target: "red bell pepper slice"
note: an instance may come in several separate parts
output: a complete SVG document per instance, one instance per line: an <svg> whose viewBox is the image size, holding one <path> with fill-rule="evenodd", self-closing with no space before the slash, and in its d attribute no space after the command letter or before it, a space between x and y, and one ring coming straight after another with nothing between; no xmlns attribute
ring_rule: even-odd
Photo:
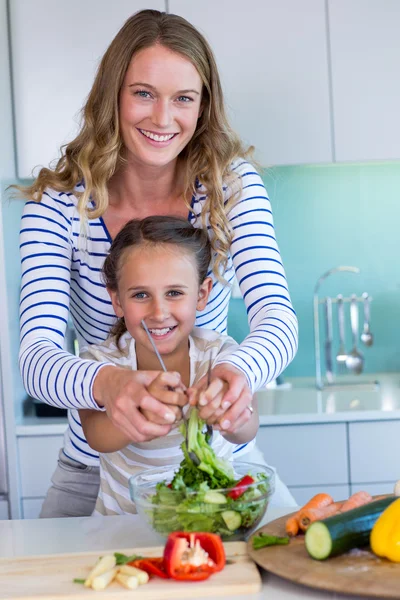
<svg viewBox="0 0 400 600"><path fill-rule="evenodd" d="M238 482L237 482L230 492L228 492L227 496L235 500L241 496L246 490L249 486L255 482L254 478L248 475L246 475Z"/></svg>
<svg viewBox="0 0 400 600"><path fill-rule="evenodd" d="M149 558L137 559L126 564L133 566L142 570L146 572L150 575L154 575L163 578L169 578L165 568L165 562L163 557L157 557L155 558Z"/></svg>
<svg viewBox="0 0 400 600"><path fill-rule="evenodd" d="M198 581L208 579L210 575L223 569L226 561L224 548L220 537L216 534L199 532L199 533L174 532L170 534L165 546L164 553L165 568L168 575L172 578L177 580L192 581Z"/></svg>

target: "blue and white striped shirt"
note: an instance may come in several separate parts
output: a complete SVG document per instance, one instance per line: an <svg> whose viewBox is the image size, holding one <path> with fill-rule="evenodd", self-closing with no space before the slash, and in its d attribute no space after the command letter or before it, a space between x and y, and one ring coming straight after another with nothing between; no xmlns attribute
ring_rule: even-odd
<svg viewBox="0 0 400 600"><path fill-rule="evenodd" d="M26 203L21 223L20 244L22 269L20 315L21 334L20 367L24 385L30 395L52 405L69 409L69 427L65 439L64 451L68 456L89 465L98 465L98 455L87 444L79 421L78 408L98 408L92 393L93 381L103 363L77 358L64 350L64 340L69 313L72 317L80 346L99 343L105 339L116 318L101 276L101 269L110 247L111 239L102 218L90 220L86 250L82 250L78 244L80 232L80 218L74 193L62 193L48 188L39 203L31 201ZM271 207L261 178L249 162L238 160L231 166L241 177L243 187L240 198L228 213L234 236L224 277L230 283L236 275L247 309L250 333L239 347L223 360L241 369L247 376L251 389L255 391L280 374L293 358L297 349L297 320L290 299L285 274L275 236ZM227 334L227 316L231 289L218 281L211 272L213 286L206 309L197 315L196 325ZM201 226L201 214L207 197L201 185L192 200L192 210L188 217L195 226ZM206 216L206 223L211 237L212 233ZM227 204L229 191L224 188Z"/></svg>

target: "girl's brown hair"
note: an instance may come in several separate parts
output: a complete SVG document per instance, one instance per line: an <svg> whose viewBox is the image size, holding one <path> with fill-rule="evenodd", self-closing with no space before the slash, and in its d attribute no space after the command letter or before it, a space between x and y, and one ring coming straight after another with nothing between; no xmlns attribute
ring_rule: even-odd
<svg viewBox="0 0 400 600"><path fill-rule="evenodd" d="M125 252L130 249L144 245L158 246L164 244L168 244L179 247L179 250L185 251L194 257L197 269L199 285L205 280L211 260L211 246L206 229L197 228L190 224L187 220L175 217L163 216L151 216L142 220L134 219L128 222L116 236L111 246L110 251L105 260L102 270L103 279L107 288L113 291L118 291L119 275ZM111 335L115 336L118 349L121 336L127 331L124 319L120 318L111 330Z"/></svg>
<svg viewBox="0 0 400 600"><path fill-rule="evenodd" d="M18 188L24 197L40 201L46 187L70 193L83 178L85 189L79 196L78 208L84 229L88 218L96 218L105 212L109 202L107 184L114 173L124 164L122 140L119 123L119 96L127 70L134 55L143 49L159 44L185 57L195 66L203 82L202 111L195 133L180 155L184 178L184 199L189 208L191 196L195 193L196 179L205 187L208 197L203 212L203 227L205 215L209 209L209 220L213 233L212 246L215 253L214 272L217 278L222 280L233 235L227 213L241 191L241 180L231 169L232 161L239 157L246 157L249 153L229 125L226 115L222 89L216 63L211 49L205 38L187 21L182 17L153 10L143 10L130 17L111 43L100 63L94 83L82 112L82 124L80 132L76 138L61 149L62 155L54 169L42 168L32 185ZM229 186L230 201L225 207L223 185ZM89 206L90 197L95 205Z"/></svg>

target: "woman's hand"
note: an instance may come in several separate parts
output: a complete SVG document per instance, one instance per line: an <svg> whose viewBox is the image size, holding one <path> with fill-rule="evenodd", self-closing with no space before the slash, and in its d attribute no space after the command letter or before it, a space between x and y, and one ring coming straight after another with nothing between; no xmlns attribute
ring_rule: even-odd
<svg viewBox="0 0 400 600"><path fill-rule="evenodd" d="M179 374L170 372L162 373L155 371L133 371L118 367L106 365L99 370L93 383L93 394L98 405L106 409L107 414L115 426L119 428L132 442L145 442L155 438L167 435L180 412L180 408L187 400L183 393L184 388ZM168 390L167 387L176 388L177 392Z"/></svg>
<svg viewBox="0 0 400 600"><path fill-rule="evenodd" d="M199 416L208 423L214 425L216 429L221 429L224 434L235 433L240 429L252 418L253 414L251 409L253 397L246 378L242 371L227 363L221 363L211 370L211 385L207 389L207 376L203 377L195 386L188 391L190 404L199 406Z"/></svg>

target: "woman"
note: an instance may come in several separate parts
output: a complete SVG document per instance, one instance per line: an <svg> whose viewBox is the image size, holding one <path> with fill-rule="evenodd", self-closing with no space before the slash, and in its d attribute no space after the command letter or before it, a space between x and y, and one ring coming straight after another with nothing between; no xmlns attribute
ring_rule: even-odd
<svg viewBox="0 0 400 600"><path fill-rule="evenodd" d="M227 122L219 77L211 49L197 30L181 17L146 9L131 17L113 40L103 58L83 112L82 130L66 147L54 171L43 167L34 183L23 191L28 200L22 219L21 236L22 273L21 296L21 336L20 367L25 386L31 395L53 405L69 408L69 428L49 493L44 503L41 517L91 515L98 490L98 457L84 439L77 408L105 409L113 422L131 441L144 442L168 433L175 418L174 408L159 402L147 389L158 372L135 372L107 364L75 358L63 350L68 314L72 317L80 343L91 344L105 340L116 318L99 273L112 241L129 219L161 214L179 216L208 229L213 250L213 262L209 272L214 282L207 306L195 324L225 333L230 287L236 272L247 309L251 333L235 352L214 367L212 375L228 383L220 425L227 434L249 418L252 393L279 374L293 358L297 347L297 326L274 233L271 210L262 180L245 158L247 153ZM238 447L236 457L250 449Z"/></svg>

